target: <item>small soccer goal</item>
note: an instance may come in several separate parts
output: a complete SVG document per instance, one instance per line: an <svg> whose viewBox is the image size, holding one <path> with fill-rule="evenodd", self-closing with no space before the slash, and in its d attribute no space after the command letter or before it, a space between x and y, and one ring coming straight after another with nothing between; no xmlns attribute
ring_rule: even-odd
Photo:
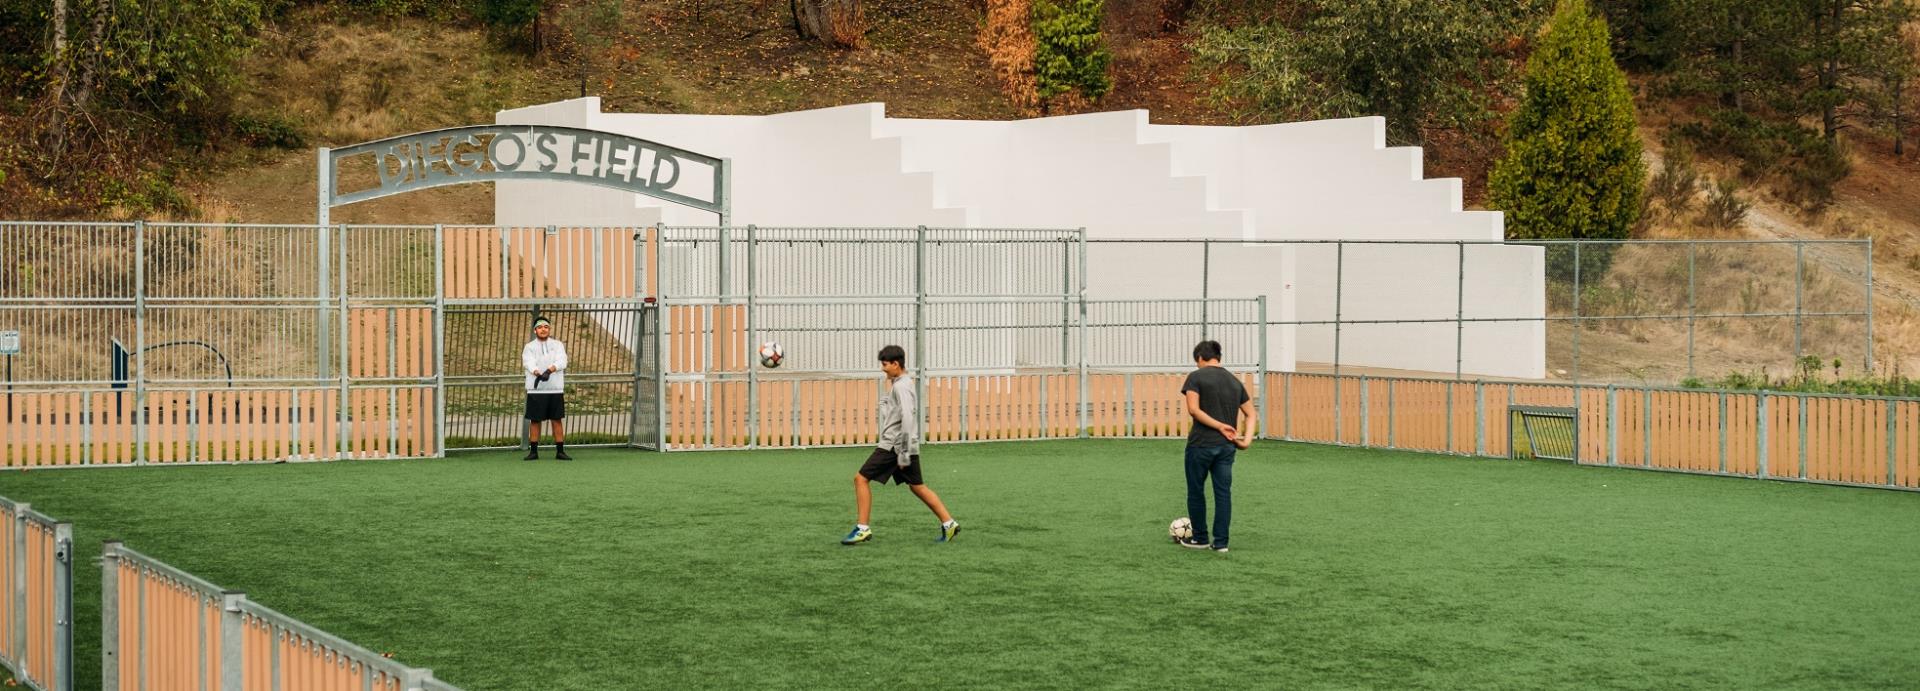
<svg viewBox="0 0 1920 691"><path fill-rule="evenodd" d="M1516 405L1508 407L1512 442L1509 448L1509 458L1531 458L1570 461L1576 461L1577 437L1577 408L1557 407Z"/></svg>

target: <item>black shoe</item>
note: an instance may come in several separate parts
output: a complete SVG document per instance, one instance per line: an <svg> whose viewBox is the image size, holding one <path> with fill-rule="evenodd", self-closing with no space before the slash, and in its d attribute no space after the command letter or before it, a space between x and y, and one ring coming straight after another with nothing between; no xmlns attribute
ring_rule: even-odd
<svg viewBox="0 0 1920 691"><path fill-rule="evenodd" d="M555 456L556 460L565 461L573 460L571 456L567 454L563 446L556 446L556 454Z"/></svg>
<svg viewBox="0 0 1920 691"><path fill-rule="evenodd" d="M1203 539L1198 539L1191 537L1176 540L1178 544L1184 547L1192 549L1210 549L1212 546L1209 540Z"/></svg>
<svg viewBox="0 0 1920 691"><path fill-rule="evenodd" d="M526 455L520 460L527 461L539 460L537 444L529 447Z"/></svg>

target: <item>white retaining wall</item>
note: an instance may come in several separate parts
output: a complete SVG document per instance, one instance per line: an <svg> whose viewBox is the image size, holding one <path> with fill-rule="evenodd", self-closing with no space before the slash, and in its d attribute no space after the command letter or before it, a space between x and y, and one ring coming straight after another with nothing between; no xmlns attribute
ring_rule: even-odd
<svg viewBox="0 0 1920 691"><path fill-rule="evenodd" d="M1269 320L1332 320L1336 309L1333 245L1248 245L1237 240L1363 240L1498 241L1503 231L1499 212L1463 211L1458 179L1422 179L1419 148L1385 146L1385 121L1378 117L1241 127L1153 125L1142 110L993 122L886 118L879 103L761 116L678 115L600 113L598 99L587 98L500 112L496 123L560 125L615 132L731 160L734 225L1086 228L1091 238L1214 238L1205 292L1212 297L1269 296ZM1544 314L1543 259L1539 248L1468 244L1465 280L1459 279L1459 245L1347 246L1337 308L1342 319L1539 317ZM1545 328L1541 323L1469 324L1459 331L1450 323L1341 328L1340 360L1346 365L1452 372L1456 363L1468 374L1538 378L1544 375ZM560 183L500 182L495 196L497 224L715 224L711 214L616 190ZM1198 246L1094 245L1089 257L1089 295L1096 298L1196 298L1202 294ZM1334 358L1331 326L1277 327L1269 341L1269 368L1289 371L1297 361L1328 362ZM1182 364L1192 344L1168 344L1170 364Z"/></svg>

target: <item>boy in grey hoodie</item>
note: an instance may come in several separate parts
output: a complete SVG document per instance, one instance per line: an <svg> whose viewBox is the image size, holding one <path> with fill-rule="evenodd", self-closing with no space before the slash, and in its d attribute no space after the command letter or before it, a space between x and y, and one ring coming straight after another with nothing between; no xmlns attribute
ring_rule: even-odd
<svg viewBox="0 0 1920 691"><path fill-rule="evenodd" d="M888 345L880 350L878 358L888 381L887 389L878 402L879 445L854 477L857 512L857 525L840 541L845 545L854 545L872 539L872 531L869 525L872 499L869 483L893 481L907 486L942 521L938 542L949 542L958 534L960 526L947 511L937 494L924 484L922 463L919 454L919 412L913 379L904 372L905 351L899 345Z"/></svg>

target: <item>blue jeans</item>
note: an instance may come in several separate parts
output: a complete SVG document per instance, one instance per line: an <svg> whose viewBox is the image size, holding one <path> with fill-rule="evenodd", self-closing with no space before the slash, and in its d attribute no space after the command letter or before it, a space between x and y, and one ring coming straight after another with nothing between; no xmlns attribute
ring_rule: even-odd
<svg viewBox="0 0 1920 691"><path fill-rule="evenodd" d="M1188 446L1185 450L1188 514L1193 526L1194 538L1208 542L1207 508L1204 491L1208 476L1212 477L1216 511L1211 531L1211 543L1215 548L1227 547L1231 514L1232 471L1237 449L1233 444L1211 447Z"/></svg>

